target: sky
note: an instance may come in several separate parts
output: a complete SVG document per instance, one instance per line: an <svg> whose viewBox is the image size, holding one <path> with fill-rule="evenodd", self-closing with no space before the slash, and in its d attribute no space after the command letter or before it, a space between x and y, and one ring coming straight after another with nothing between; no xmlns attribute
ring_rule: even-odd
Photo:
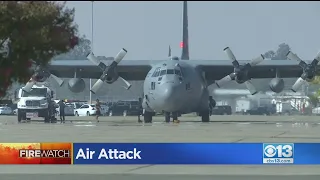
<svg viewBox="0 0 320 180"><path fill-rule="evenodd" d="M235 2L229 1L213 1L209 2L188 1L189 27L190 59L224 60L228 58L222 50L229 45L237 58L242 60L256 57L270 50L276 50L279 44L284 43L289 44L293 52L303 59L312 60L320 49L320 2L314 1L268 1L254 2L244 1ZM133 2L96 1L93 5L93 16L94 20L93 27L93 52L99 56L115 56L123 48L127 49L128 53L125 59L154 60L167 59L169 45L171 45L173 55L181 56L181 50L179 46L182 38L182 1L162 2L158 1L141 2L137 1ZM76 10L75 20L79 27L79 33L92 40L91 32L92 6L91 1L68 1L67 6Z"/></svg>

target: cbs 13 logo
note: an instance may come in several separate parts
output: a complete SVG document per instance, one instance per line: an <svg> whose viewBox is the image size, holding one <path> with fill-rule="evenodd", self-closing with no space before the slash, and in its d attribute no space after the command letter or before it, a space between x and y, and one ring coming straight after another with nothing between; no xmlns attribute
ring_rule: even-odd
<svg viewBox="0 0 320 180"><path fill-rule="evenodd" d="M294 145L292 144L264 144L264 157L267 158L293 158L294 149Z"/></svg>

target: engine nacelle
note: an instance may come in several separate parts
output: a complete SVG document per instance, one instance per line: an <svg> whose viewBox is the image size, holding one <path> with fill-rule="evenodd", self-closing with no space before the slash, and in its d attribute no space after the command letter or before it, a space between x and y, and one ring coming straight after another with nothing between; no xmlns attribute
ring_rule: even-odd
<svg viewBox="0 0 320 180"><path fill-rule="evenodd" d="M280 78L274 78L270 81L269 86L270 88L273 92L278 93L282 92L282 91L284 88L284 80Z"/></svg>
<svg viewBox="0 0 320 180"><path fill-rule="evenodd" d="M238 77L235 77L235 81L239 84L243 84L246 80L242 79Z"/></svg>
<svg viewBox="0 0 320 180"><path fill-rule="evenodd" d="M79 93L84 91L85 87L85 81L83 79L79 78L73 78L69 80L68 85L69 90L73 92L74 93Z"/></svg>
<svg viewBox="0 0 320 180"><path fill-rule="evenodd" d="M118 73L116 69L117 68L113 68L113 69L108 71L108 74L106 78L106 83L111 84L115 82L119 77Z"/></svg>
<svg viewBox="0 0 320 180"><path fill-rule="evenodd" d="M237 77L236 75L235 80L238 84L241 84L247 81L248 80L249 80L248 76L248 72L245 68L244 66L239 66L239 68L235 68L235 73L237 73Z"/></svg>

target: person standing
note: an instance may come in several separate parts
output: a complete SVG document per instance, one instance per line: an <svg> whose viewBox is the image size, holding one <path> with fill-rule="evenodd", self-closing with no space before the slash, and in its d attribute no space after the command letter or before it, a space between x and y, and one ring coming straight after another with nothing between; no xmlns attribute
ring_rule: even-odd
<svg viewBox="0 0 320 180"><path fill-rule="evenodd" d="M140 123L143 121L140 119L143 114L142 100L142 98L139 98L139 108L138 106L139 110L138 117L138 122Z"/></svg>
<svg viewBox="0 0 320 180"><path fill-rule="evenodd" d="M98 123L99 121L99 119L98 119L101 114L101 105L99 101L99 99L96 100L96 106L95 104L96 108L96 119Z"/></svg>
<svg viewBox="0 0 320 180"><path fill-rule="evenodd" d="M61 123L65 123L65 104L63 100L60 100L59 103L59 111Z"/></svg>

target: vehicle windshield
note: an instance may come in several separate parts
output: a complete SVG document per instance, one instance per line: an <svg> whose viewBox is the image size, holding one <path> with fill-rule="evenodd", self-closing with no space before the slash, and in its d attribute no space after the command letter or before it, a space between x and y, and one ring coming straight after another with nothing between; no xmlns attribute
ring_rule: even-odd
<svg viewBox="0 0 320 180"><path fill-rule="evenodd" d="M90 105L91 107L95 107L95 105Z"/></svg>
<svg viewBox="0 0 320 180"><path fill-rule="evenodd" d="M47 88L32 88L30 92L28 92L22 91L22 95L20 96L25 97L46 97L47 93Z"/></svg>
<svg viewBox="0 0 320 180"><path fill-rule="evenodd" d="M76 108L80 108L82 105L83 104L77 103L75 105Z"/></svg>

